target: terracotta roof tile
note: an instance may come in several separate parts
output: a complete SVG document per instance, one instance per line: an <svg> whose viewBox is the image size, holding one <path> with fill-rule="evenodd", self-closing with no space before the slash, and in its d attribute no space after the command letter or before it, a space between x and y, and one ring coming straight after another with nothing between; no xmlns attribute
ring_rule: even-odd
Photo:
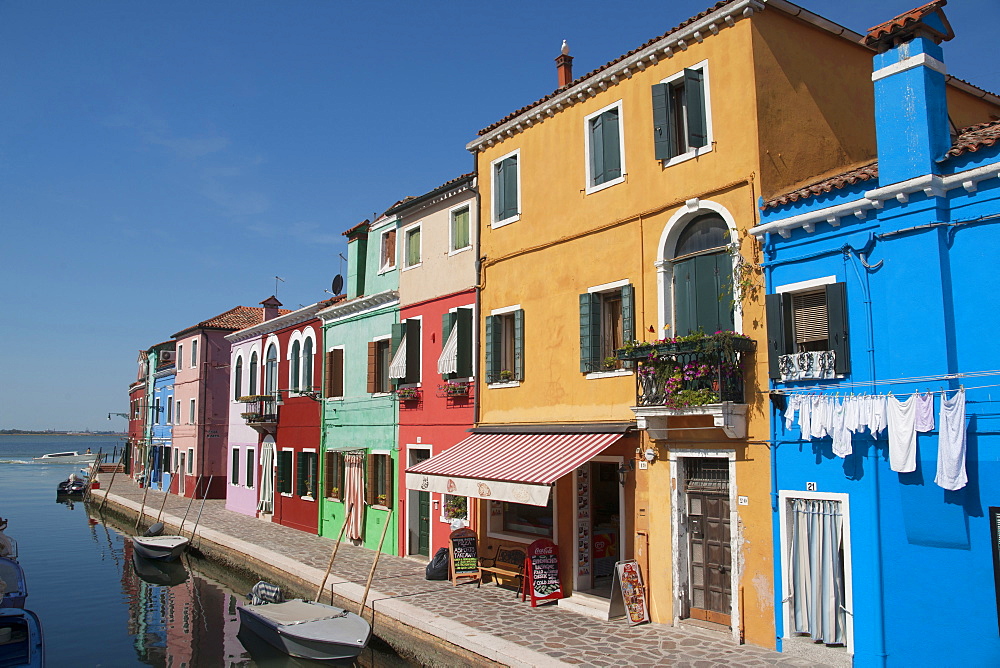
<svg viewBox="0 0 1000 668"><path fill-rule="evenodd" d="M867 46L872 46L878 43L884 42L891 38L898 37L906 40L910 37L909 33L915 25L947 4L947 0L933 0L931 2L903 13L883 23L870 28L864 42ZM940 33L935 31L944 41L952 38L953 34L949 28L948 33ZM947 20L944 25L948 27Z"/></svg>
<svg viewBox="0 0 1000 668"><path fill-rule="evenodd" d="M946 157L958 156L966 152L974 152L984 147L993 146L1000 140L1000 120L969 126L962 130L950 150L946 153Z"/></svg>
<svg viewBox="0 0 1000 668"><path fill-rule="evenodd" d="M236 331L263 322L263 307L256 307L238 306L223 313L180 331L175 336L196 329L219 329ZM287 309L277 309L279 315L285 315L293 311Z"/></svg>
<svg viewBox="0 0 1000 668"><path fill-rule="evenodd" d="M815 182L780 195L764 202L762 209L778 206L830 192L861 181L865 181L877 178L878 174L878 168L877 161L873 161L864 165Z"/></svg>
<svg viewBox="0 0 1000 668"><path fill-rule="evenodd" d="M500 120L479 131L480 136L486 134L528 110L545 102L568 88L572 87L597 73L627 58L658 41L694 22L712 13L729 4L729 0L721 0L709 8L683 22L661 35L651 39L634 49L576 79L565 86L558 88L544 97L509 114Z"/></svg>
<svg viewBox="0 0 1000 668"><path fill-rule="evenodd" d="M344 237L345 236L350 237L355 235L363 229L366 231L371 222L370 220L366 219L349 229L342 233Z"/></svg>

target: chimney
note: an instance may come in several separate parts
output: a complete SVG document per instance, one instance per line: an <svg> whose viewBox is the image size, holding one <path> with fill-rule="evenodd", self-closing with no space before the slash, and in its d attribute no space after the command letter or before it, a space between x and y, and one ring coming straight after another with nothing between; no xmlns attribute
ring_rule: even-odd
<svg viewBox="0 0 1000 668"><path fill-rule="evenodd" d="M561 89L566 87L573 81L572 70L572 65L573 57L569 55L569 48L566 39L562 41L561 54L555 60L557 68L558 78L558 87Z"/></svg>
<svg viewBox="0 0 1000 668"><path fill-rule="evenodd" d="M941 8L946 4L946 0L936 0L870 29L864 43L876 49L872 78L874 86L876 128L880 185L888 185L928 174L941 174L940 161L952 144L946 97L946 73L941 42L950 40L954 34Z"/></svg>
<svg viewBox="0 0 1000 668"><path fill-rule="evenodd" d="M263 306L263 317L262 322L265 322L275 318L279 315L279 309L282 305L275 296L272 296L259 303Z"/></svg>

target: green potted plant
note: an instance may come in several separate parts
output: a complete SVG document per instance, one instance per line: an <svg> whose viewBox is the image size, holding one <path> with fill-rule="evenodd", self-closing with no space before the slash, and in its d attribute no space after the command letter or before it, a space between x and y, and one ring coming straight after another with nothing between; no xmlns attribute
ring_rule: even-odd
<svg viewBox="0 0 1000 668"><path fill-rule="evenodd" d="M420 389L416 387L400 387L395 392L398 399L404 401L418 400L420 396Z"/></svg>
<svg viewBox="0 0 1000 668"><path fill-rule="evenodd" d="M615 370L619 368L619 361L617 356L612 355L604 358L603 363L603 369L608 371Z"/></svg>
<svg viewBox="0 0 1000 668"><path fill-rule="evenodd" d="M380 494L376 496L375 502L376 501L375 505L382 506L386 506L387 498L387 494Z"/></svg>
<svg viewBox="0 0 1000 668"><path fill-rule="evenodd" d="M331 498L341 499L340 488L336 486L329 488L328 496Z"/></svg>
<svg viewBox="0 0 1000 668"><path fill-rule="evenodd" d="M467 498L463 496L452 496L445 502L444 509L444 517L449 520L454 519L465 519L467 516Z"/></svg>
<svg viewBox="0 0 1000 668"><path fill-rule="evenodd" d="M514 381L515 377L513 371L506 369L504 369L499 372L498 376L499 382L510 382Z"/></svg>

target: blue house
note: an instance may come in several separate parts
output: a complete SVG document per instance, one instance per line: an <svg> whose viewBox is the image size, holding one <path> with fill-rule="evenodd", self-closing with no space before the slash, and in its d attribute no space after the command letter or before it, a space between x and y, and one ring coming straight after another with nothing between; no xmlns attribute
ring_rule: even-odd
<svg viewBox="0 0 1000 668"><path fill-rule="evenodd" d="M874 51L875 118L878 159L762 202L760 224L750 231L763 245L771 386L776 625L779 649L825 663L865 666L1000 665L998 528L1000 509L1000 348L988 336L1000 329L1000 305L991 287L1000 251L1000 98L946 75L941 44L954 36L938 0L871 29L865 41ZM960 131L961 123L982 122Z"/></svg>
<svg viewBox="0 0 1000 668"><path fill-rule="evenodd" d="M172 426L175 420L174 411L174 381L176 373L173 348L171 344L170 349L154 350L156 358L153 375L152 413L150 442L151 448L150 486L155 489L170 489L172 471L177 467L174 461L172 443Z"/></svg>

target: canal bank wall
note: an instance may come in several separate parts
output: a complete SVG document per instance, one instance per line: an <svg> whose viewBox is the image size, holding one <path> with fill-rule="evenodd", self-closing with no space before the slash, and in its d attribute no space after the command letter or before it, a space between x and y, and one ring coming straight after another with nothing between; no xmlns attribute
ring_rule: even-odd
<svg viewBox="0 0 1000 668"><path fill-rule="evenodd" d="M362 616L372 623L373 634L390 646L398 655L424 666L469 666L485 668L499 666L560 666L563 662L528 651L517 645L443 618L436 618L425 609L380 592L373 583ZM249 581L265 580L280 585L288 597L314 599L326 569L309 566L253 542L240 539L200 524L191 546L203 557L240 580ZM155 521L163 522L167 534L178 533L183 518L156 509L104 490L94 490L91 502L96 508L107 495L107 501L100 513L117 518L126 527L134 527L141 509L140 533ZM357 583L331 573L320 601L357 612L364 594L365 582ZM194 522L190 518L184 522L184 536L194 528Z"/></svg>

